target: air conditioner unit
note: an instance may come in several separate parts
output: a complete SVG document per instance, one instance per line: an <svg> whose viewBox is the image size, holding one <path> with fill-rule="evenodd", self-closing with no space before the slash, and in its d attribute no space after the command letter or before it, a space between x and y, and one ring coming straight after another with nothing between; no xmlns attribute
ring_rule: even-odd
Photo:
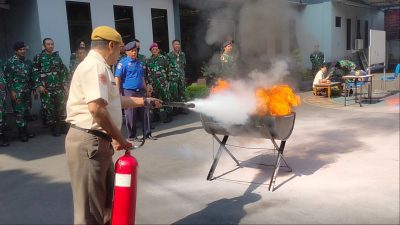
<svg viewBox="0 0 400 225"><path fill-rule="evenodd" d="M364 48L363 39L355 39L355 48L356 50L360 50Z"/></svg>

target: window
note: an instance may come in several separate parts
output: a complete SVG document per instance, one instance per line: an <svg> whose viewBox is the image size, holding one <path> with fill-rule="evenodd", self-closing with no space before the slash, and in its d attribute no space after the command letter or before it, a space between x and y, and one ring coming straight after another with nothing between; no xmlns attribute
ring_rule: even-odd
<svg viewBox="0 0 400 225"><path fill-rule="evenodd" d="M360 20L357 20L357 25L356 29L357 27L356 39L361 39L361 24Z"/></svg>
<svg viewBox="0 0 400 225"><path fill-rule="evenodd" d="M341 26L341 17L336 16L335 21L335 26L340 28Z"/></svg>
<svg viewBox="0 0 400 225"><path fill-rule="evenodd" d="M346 22L346 29L347 27L346 32L346 50L351 50L351 19L347 19Z"/></svg>
<svg viewBox="0 0 400 225"><path fill-rule="evenodd" d="M167 14L167 10L165 9L158 9L152 8L151 11L152 22L153 40L155 42L158 44L160 49L165 53L169 52L169 44L168 29Z"/></svg>
<svg viewBox="0 0 400 225"><path fill-rule="evenodd" d="M366 20L364 24L364 48L368 48L369 42L369 27L368 20Z"/></svg>
<svg viewBox="0 0 400 225"><path fill-rule="evenodd" d="M133 8L130 6L122 6L114 5L114 14L115 26L116 30L120 33L125 44L131 41L135 38L134 22L133 15Z"/></svg>
<svg viewBox="0 0 400 225"><path fill-rule="evenodd" d="M66 1L66 5L68 25L71 52L75 52L78 46L77 45L79 40L84 40L87 45L88 45L90 41L90 37L92 30L91 14L90 7L90 3Z"/></svg>

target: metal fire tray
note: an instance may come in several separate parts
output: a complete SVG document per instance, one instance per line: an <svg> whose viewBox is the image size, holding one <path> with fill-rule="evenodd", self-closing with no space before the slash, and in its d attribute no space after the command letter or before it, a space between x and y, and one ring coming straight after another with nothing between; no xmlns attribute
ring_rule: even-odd
<svg viewBox="0 0 400 225"><path fill-rule="evenodd" d="M223 151L226 151L232 159L236 162L237 166L240 166L240 163L228 149L226 145L229 136L240 136L256 138L263 138L271 140L275 149L278 153L275 161L273 174L270 181L269 187L269 191L273 191L275 186L276 177L281 166L281 161L282 159L285 165L281 167L287 167L291 171L293 170L284 159L283 156L286 140L289 138L293 131L296 114L294 112L289 115L274 117L270 116L258 117L252 117L249 122L244 125L235 125L227 127L224 124L217 122L210 117L203 114L200 115L203 127L207 133L211 134L220 145L206 180L214 180L213 175L221 155ZM223 135L222 142L216 135ZM279 145L277 144L276 140L280 141Z"/></svg>

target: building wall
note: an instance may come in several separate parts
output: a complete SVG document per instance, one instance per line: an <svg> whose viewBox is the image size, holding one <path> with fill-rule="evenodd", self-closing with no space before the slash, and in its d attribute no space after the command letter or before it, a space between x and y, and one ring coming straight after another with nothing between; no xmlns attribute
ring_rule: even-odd
<svg viewBox="0 0 400 225"><path fill-rule="evenodd" d="M331 32L329 27L332 22L332 7L331 2L325 2L318 4L311 4L304 7L299 13L299 22L297 28L299 33L298 36L300 49L303 57L304 66L307 68L311 68L311 64L309 56L314 50L314 45L319 45L321 50L325 56L325 61L331 61L332 44L331 46L332 40Z"/></svg>
<svg viewBox="0 0 400 225"><path fill-rule="evenodd" d="M0 19L2 20L0 30L1 32L0 37L1 49L0 58L5 59L11 57L14 53L12 46L16 41L24 41L28 48L26 57L29 59L32 59L36 53L41 50L40 41L40 33L36 1L32 0L12 0L14 1L9 1L10 5L10 10L1 10L1 15Z"/></svg>
<svg viewBox="0 0 400 225"><path fill-rule="evenodd" d="M176 38L175 34L174 15L173 0L134 0L134 14L135 32L136 36L141 42L141 54L148 56L152 55L149 50L149 47L153 41L152 25L151 14L151 8L167 9L168 23L168 31L169 43ZM171 45L170 48L171 51Z"/></svg>
<svg viewBox="0 0 400 225"><path fill-rule="evenodd" d="M42 40L47 37L53 38L55 46L55 51L58 51L65 65L69 65L70 48L67 18L65 1L43 0L37 0L40 30L40 40ZM43 43L39 42L40 46Z"/></svg>
<svg viewBox="0 0 400 225"><path fill-rule="evenodd" d="M339 59L345 55L351 54L351 53L355 47L355 43L357 28L357 20L360 20L361 24L360 29L361 37L365 42L364 31L364 25L365 21L368 21L369 29L384 30L384 13L381 11L375 9L358 7L333 2L332 7L331 24L329 24L331 28L332 40L332 46L331 59L335 60ZM346 50L346 19L351 19L351 37L352 41L351 44L352 50ZM341 17L342 25L340 28L335 27L335 19L336 15Z"/></svg>
<svg viewBox="0 0 400 225"><path fill-rule="evenodd" d="M91 10L92 24L93 27L104 25L115 27L114 18L113 5L133 6L133 11L135 31L136 37L141 40L142 46L142 54L148 55L151 53L147 50L153 40L151 12L151 8L167 9L168 19L169 41L173 40L175 37L174 14L173 4L172 0L74 0L78 2L89 2ZM65 64L69 64L70 49L66 5L65 1L43 0L37 0L39 16L40 32L40 38L50 37L54 39L55 43L55 50L60 52L60 55Z"/></svg>

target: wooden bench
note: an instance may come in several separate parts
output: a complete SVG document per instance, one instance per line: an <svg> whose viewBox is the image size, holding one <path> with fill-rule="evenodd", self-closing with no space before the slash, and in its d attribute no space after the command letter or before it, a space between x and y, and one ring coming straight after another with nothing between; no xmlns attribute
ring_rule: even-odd
<svg viewBox="0 0 400 225"><path fill-rule="evenodd" d="M341 82L332 82L330 83L325 83L315 84L313 88L313 94L316 95L317 95L317 90L320 89L327 89L327 95L329 99L331 95L331 88L335 86L338 86L341 91L342 89L342 87Z"/></svg>

